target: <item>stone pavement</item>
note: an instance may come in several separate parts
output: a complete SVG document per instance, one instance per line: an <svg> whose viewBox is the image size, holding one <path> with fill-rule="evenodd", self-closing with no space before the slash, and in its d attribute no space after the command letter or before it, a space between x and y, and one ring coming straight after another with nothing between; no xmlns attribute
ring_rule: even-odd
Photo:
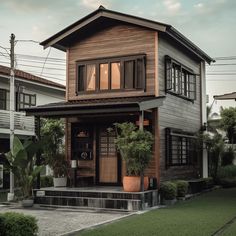
<svg viewBox="0 0 236 236"><path fill-rule="evenodd" d="M62 235L71 232L79 230L84 228L91 227L97 224L101 224L101 223L118 219L126 216L130 213L122 212L112 212L102 211L100 212L96 211L82 210L78 209L58 208L52 209L35 207L31 208L23 208L18 205L9 205L11 206L0 205L0 213L7 212L17 212L33 216L38 220L39 232L39 236L47 236Z"/></svg>

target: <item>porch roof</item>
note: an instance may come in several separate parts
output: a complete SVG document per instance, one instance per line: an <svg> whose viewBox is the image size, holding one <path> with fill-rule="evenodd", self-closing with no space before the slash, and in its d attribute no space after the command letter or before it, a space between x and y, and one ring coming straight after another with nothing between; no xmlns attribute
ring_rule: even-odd
<svg viewBox="0 0 236 236"><path fill-rule="evenodd" d="M83 100L64 102L52 103L44 105L29 108L25 108L26 115L34 116L49 117L66 117L76 115L102 114L109 113L133 112L137 112L159 107L162 106L165 96L157 96L159 97L151 96L141 96L139 97L127 97L117 98L95 99Z"/></svg>

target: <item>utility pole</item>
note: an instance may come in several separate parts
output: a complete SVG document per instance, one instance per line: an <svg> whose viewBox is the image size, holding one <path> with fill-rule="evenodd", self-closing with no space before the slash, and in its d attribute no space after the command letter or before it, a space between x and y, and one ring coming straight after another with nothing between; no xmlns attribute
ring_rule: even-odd
<svg viewBox="0 0 236 236"><path fill-rule="evenodd" d="M14 53L15 41L15 35L13 34L11 34L10 39L10 148L11 152L13 149L14 131L14 122L15 104L15 57ZM8 201L10 201L14 200L14 176L11 170L10 173L10 193L8 193Z"/></svg>

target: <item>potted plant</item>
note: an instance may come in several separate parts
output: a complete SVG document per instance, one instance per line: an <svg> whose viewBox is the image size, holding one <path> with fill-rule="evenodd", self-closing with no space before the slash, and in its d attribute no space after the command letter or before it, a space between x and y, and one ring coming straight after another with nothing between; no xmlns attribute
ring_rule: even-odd
<svg viewBox="0 0 236 236"><path fill-rule="evenodd" d="M117 136L115 140L115 143L119 152L120 152L121 156L125 162L127 175L123 179L123 185L124 191L131 192L137 192L143 190L144 185L144 190L148 190L148 177L141 177L144 175L144 171L147 167L152 157L152 153L153 135L148 131L139 129L132 123L124 122L126 123L116 123L115 125L117 133Z"/></svg>
<svg viewBox="0 0 236 236"><path fill-rule="evenodd" d="M23 198L22 203L23 206L33 206L33 187L37 177L41 170L43 166L36 166L36 158L35 154L36 154L40 147L39 141L37 143L30 141L26 141L23 145L19 138L15 136L13 142L13 149L4 155L7 159L7 164L6 162L7 167L11 170L15 177L16 183L21 189L22 197Z"/></svg>
<svg viewBox="0 0 236 236"><path fill-rule="evenodd" d="M67 185L68 169L68 163L65 158L63 142L64 138L64 124L61 120L57 119L45 119L41 121L43 122L41 131L42 137L44 141L43 151L43 155L45 160L45 164L49 166L52 169L53 173L53 177L54 187L64 187Z"/></svg>

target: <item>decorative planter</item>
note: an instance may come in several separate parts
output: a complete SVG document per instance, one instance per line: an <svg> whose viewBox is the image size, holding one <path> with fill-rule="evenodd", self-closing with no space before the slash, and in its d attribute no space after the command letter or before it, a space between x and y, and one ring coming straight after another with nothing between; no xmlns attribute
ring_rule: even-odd
<svg viewBox="0 0 236 236"><path fill-rule="evenodd" d="M140 178L142 177L138 176L124 176L123 179L123 188L125 192L140 192L140 184L141 180ZM144 177L144 190L146 191L148 189L149 181L148 177Z"/></svg>
<svg viewBox="0 0 236 236"><path fill-rule="evenodd" d="M23 207L32 207L34 204L34 199L25 199L21 201L22 208Z"/></svg>
<svg viewBox="0 0 236 236"><path fill-rule="evenodd" d="M54 177L53 179L54 187L66 187L67 185L67 177L60 177L56 178Z"/></svg>

